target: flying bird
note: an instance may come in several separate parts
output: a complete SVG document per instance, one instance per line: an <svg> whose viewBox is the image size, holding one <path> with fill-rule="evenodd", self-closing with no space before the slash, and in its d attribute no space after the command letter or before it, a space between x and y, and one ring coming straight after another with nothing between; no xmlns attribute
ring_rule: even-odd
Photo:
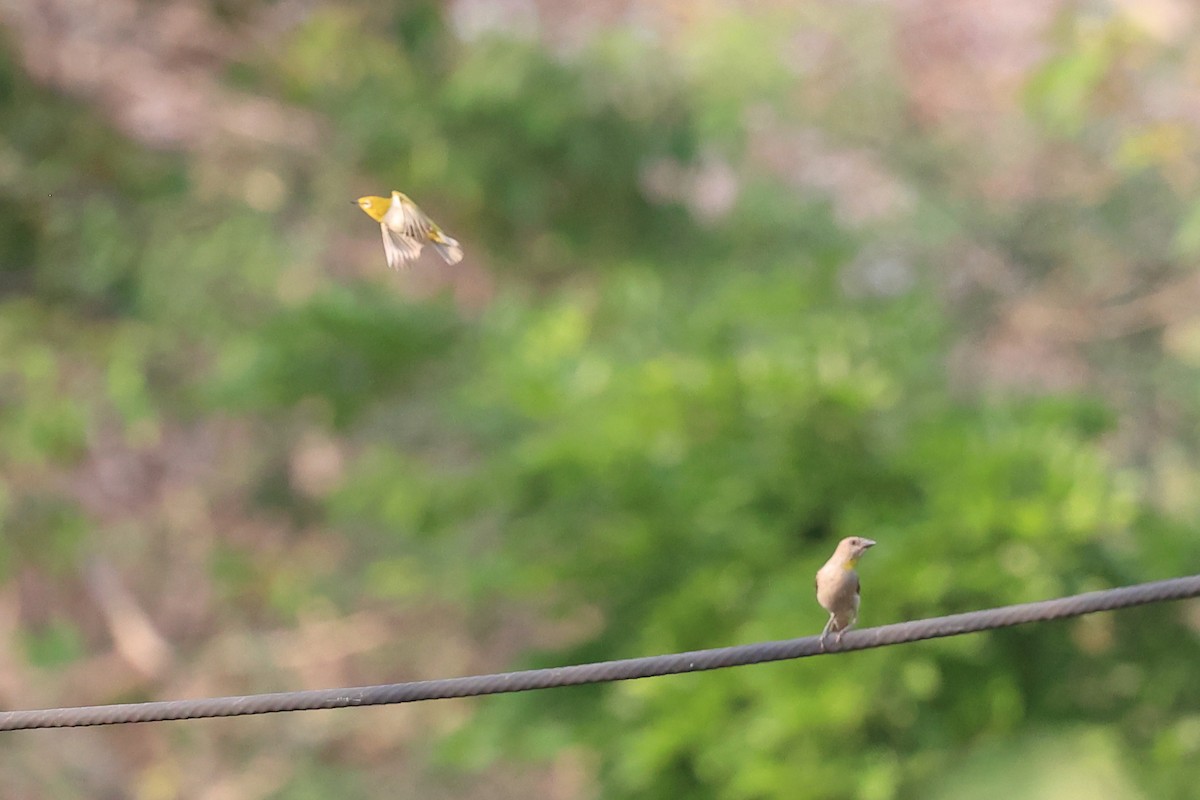
<svg viewBox="0 0 1200 800"><path fill-rule="evenodd" d="M458 241L446 235L409 197L398 191L392 191L390 198L375 196L364 196L357 199L357 205L370 217L380 223L386 259L389 267L398 270L406 267L418 258L425 244L430 244L447 263L453 265L462 260L464 252Z"/></svg>

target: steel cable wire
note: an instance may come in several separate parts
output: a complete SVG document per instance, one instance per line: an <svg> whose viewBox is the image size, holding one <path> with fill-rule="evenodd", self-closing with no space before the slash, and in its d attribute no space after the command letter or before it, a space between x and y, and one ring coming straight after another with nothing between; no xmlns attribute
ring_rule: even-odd
<svg viewBox="0 0 1200 800"><path fill-rule="evenodd" d="M1200 574L1036 602L887 625L847 633L841 642L823 651L818 636L553 668L365 687L287 692L246 696L0 712L0 730L71 727L204 718L388 704L485 695L676 674L865 649L1019 625L1141 605L1200 596Z"/></svg>

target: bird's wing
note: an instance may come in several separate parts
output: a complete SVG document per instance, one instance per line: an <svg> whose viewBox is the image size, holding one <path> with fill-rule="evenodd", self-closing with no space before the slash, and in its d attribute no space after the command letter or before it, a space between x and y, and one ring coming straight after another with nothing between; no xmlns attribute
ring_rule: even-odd
<svg viewBox="0 0 1200 800"><path fill-rule="evenodd" d="M393 229L417 241L423 241L427 239L431 230L436 227L430 218L423 213L416 205L411 202L394 201L388 211L383 221Z"/></svg>
<svg viewBox="0 0 1200 800"><path fill-rule="evenodd" d="M859 597L861 595L860 586L860 582L857 573L853 573L853 577L854 591L856 597Z"/></svg>
<svg viewBox="0 0 1200 800"><path fill-rule="evenodd" d="M418 258L422 248L421 241L391 229L386 223L381 223L382 234L386 259L389 267L399 270Z"/></svg>

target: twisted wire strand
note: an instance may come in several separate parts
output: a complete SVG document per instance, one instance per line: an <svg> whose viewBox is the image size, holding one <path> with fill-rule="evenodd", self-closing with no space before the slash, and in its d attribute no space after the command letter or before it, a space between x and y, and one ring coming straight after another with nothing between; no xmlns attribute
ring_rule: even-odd
<svg viewBox="0 0 1200 800"><path fill-rule="evenodd" d="M0 730L72 727L219 717L400 703L495 694L686 673L812 656L830 652L846 652L1084 615L1090 613L1200 596L1200 574L1048 600L886 625L847 633L839 644L831 641L827 650L822 647L818 636L562 667L364 687L286 692L256 695L82 707L0 712Z"/></svg>

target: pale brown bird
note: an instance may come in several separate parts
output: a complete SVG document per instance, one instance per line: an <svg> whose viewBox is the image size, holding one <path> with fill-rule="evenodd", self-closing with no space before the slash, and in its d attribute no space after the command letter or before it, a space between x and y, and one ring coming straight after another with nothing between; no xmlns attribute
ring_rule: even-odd
<svg viewBox="0 0 1200 800"><path fill-rule="evenodd" d="M836 642L840 644L842 635L856 622L860 603L860 582L855 568L865 551L874 546L877 542L862 537L852 536L841 540L832 556L817 573L815 582L817 600L831 615L821 635L822 651L830 633L836 633Z"/></svg>

